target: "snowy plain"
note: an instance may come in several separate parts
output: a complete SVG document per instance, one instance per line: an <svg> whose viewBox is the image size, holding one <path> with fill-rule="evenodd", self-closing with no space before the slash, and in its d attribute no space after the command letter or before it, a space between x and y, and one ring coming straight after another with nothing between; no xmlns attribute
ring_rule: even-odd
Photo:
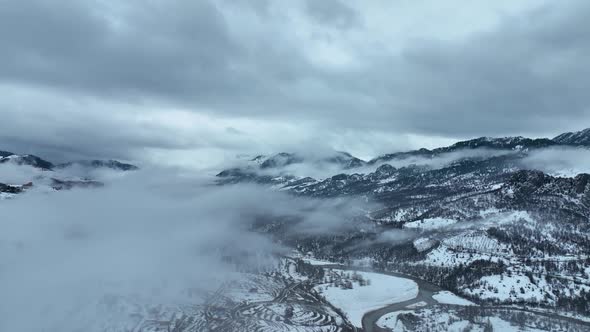
<svg viewBox="0 0 590 332"><path fill-rule="evenodd" d="M348 317L352 324L360 328L362 317L366 312L380 308L387 305L412 299L416 297L418 293L418 285L412 280L375 273L365 272L356 272L366 280L370 280L370 284L365 286L360 286L355 283L353 289L344 289L324 284L316 286L316 290L320 290L327 300L335 306L341 309ZM354 273L355 271L345 271L345 273Z"/></svg>

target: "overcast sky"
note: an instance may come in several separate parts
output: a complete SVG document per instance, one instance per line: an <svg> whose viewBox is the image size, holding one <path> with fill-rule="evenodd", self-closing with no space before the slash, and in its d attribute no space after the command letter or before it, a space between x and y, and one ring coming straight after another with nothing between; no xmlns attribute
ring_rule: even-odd
<svg viewBox="0 0 590 332"><path fill-rule="evenodd" d="M107 158L174 163L199 164L239 154L297 149L340 149L367 158L380 153L444 145L465 137L514 135L549 136L590 126L590 65L590 1L568 1L372 0L242 1L229 0L143 1L88 0L84 1L0 0L0 150L37 154L52 159Z"/></svg>

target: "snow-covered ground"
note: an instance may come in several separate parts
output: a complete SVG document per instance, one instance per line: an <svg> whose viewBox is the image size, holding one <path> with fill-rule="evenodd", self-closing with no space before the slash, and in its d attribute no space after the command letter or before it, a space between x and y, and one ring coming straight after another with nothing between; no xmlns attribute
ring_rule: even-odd
<svg viewBox="0 0 590 332"><path fill-rule="evenodd" d="M406 308L410 309L424 307L428 305L429 304L423 301L419 301L421 302L414 303L410 305L406 306Z"/></svg>
<svg viewBox="0 0 590 332"><path fill-rule="evenodd" d="M523 275L514 275L510 277L503 275L483 276L479 281L478 286L474 288L465 288L463 291L468 294L476 296L482 299L497 299L502 301L523 299L529 301L542 301L547 293L551 295L548 291L545 279L539 279L536 283L532 283L530 279Z"/></svg>
<svg viewBox="0 0 590 332"><path fill-rule="evenodd" d="M378 326L384 328L389 329L395 332L396 331L405 331L403 324L399 323L397 318L399 314L407 313L411 313L412 311L407 310L409 311L398 311L386 314L384 316L380 317L377 323Z"/></svg>
<svg viewBox="0 0 590 332"><path fill-rule="evenodd" d="M330 265L339 264L339 263L322 260L317 259L308 257L304 257L306 258L303 258L304 262L305 262L312 265Z"/></svg>
<svg viewBox="0 0 590 332"><path fill-rule="evenodd" d="M335 306L341 309L355 326L361 327L362 316L367 312L387 305L412 299L416 297L418 293L418 285L412 280L375 273L365 272L357 272L365 280L370 280L370 285L360 286L355 282L352 289L344 289L327 284L323 284L316 286L316 290L321 291L327 300ZM345 273L353 274L354 271L345 271Z"/></svg>
<svg viewBox="0 0 590 332"><path fill-rule="evenodd" d="M462 298L449 291L440 291L432 296L436 301L442 304L463 305L467 306L470 305L474 305L474 303L468 300Z"/></svg>
<svg viewBox="0 0 590 332"><path fill-rule="evenodd" d="M383 316L377 321L377 325L395 332L405 332L407 330L402 321L398 320L398 316L404 314L414 314L423 319L427 326L421 326L420 331L442 331L449 332L476 331L481 332L485 331L484 327L486 323L492 326L493 331L510 332L541 332L542 330L536 329L531 327L519 326L514 325L507 321L497 317L480 317L475 319L475 324L468 321L457 316L455 312L448 312L430 309L419 309L413 311L409 310L399 311L387 314Z"/></svg>
<svg viewBox="0 0 590 332"><path fill-rule="evenodd" d="M484 254L464 252L453 250L446 246L442 245L430 252L422 262L425 265L445 267L455 267L462 264L466 265L471 263L476 260L489 260L493 262L497 262L501 259L499 256L492 254Z"/></svg>
<svg viewBox="0 0 590 332"><path fill-rule="evenodd" d="M472 250L481 253L494 253L509 252L509 247L505 244L500 243L499 241L489 236L486 232L480 231L468 231L444 240L443 244L450 248L458 250Z"/></svg>
<svg viewBox="0 0 590 332"><path fill-rule="evenodd" d="M414 239L413 244L414 246L418 252L422 252L427 250L433 247L437 243L435 240L428 238L419 238L415 240Z"/></svg>
<svg viewBox="0 0 590 332"><path fill-rule="evenodd" d="M490 317L489 319L493 327L494 332L495 331L518 332L540 332L543 331L538 329L527 327L521 327L513 325L511 323L496 317Z"/></svg>
<svg viewBox="0 0 590 332"><path fill-rule="evenodd" d="M446 227L454 224L458 221L452 219L440 218L428 218L426 219L418 220L404 224L403 228L422 229L437 229Z"/></svg>

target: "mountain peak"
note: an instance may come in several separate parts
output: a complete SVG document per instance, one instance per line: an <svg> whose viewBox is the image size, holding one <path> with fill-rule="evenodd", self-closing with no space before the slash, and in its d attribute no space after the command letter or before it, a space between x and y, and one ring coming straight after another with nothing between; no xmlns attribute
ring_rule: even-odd
<svg viewBox="0 0 590 332"><path fill-rule="evenodd" d="M0 154L0 164L10 162L19 165L28 165L33 167L48 170L54 169L54 164L34 155L28 155L30 154L23 155L19 155L8 152L2 151Z"/></svg>
<svg viewBox="0 0 590 332"><path fill-rule="evenodd" d="M14 153L6 151L4 151L0 150L0 157L7 157L13 155L14 155Z"/></svg>
<svg viewBox="0 0 590 332"><path fill-rule="evenodd" d="M279 168L294 164L297 164L305 162L334 164L346 169L356 168L364 165L366 162L353 156L349 153L340 151L335 151L329 154L320 156L316 155L305 155L294 153L281 152L264 159L264 156L258 156L251 160L259 163L261 169Z"/></svg>

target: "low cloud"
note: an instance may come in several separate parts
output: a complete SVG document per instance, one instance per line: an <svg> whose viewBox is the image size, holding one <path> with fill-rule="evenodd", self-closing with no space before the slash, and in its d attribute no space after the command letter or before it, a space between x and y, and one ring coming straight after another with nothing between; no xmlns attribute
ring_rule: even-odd
<svg viewBox="0 0 590 332"><path fill-rule="evenodd" d="M281 167L257 170L255 164L251 161L243 161L235 165L245 167L254 165L254 170L263 175L281 176L282 175L292 175L302 177L311 177L315 179L324 179L339 174L355 174L353 173L367 174L373 172L379 167L385 164L398 168L413 166L425 167L431 169L439 169L450 165L455 162L466 159L484 159L518 153L518 151L506 150L482 149L466 149L462 150L439 154L432 156L403 156L377 163L353 168L344 168L339 164L327 161L325 158L337 154L333 151L320 150L319 154L296 154L302 158L303 161Z"/></svg>
<svg viewBox="0 0 590 332"><path fill-rule="evenodd" d="M378 163L378 166L385 164L389 164L397 168L407 167L412 165L430 167L428 168L436 169L444 167L454 162L465 159L483 159L500 156L517 153L516 151L506 150L482 149L464 149L456 151L438 154L431 157L419 156L409 156L400 158L396 158L382 163Z"/></svg>
<svg viewBox="0 0 590 332"><path fill-rule="evenodd" d="M145 169L118 178L106 177L111 181L101 188L57 192L31 191L2 202L2 231L0 235L0 291L3 295L0 305L0 329L9 331L70 330L81 329L91 331L107 321L112 323L129 318L112 312L96 313L105 297L141 298L144 303L168 305L198 304L206 293L219 287L222 282L235 276L235 271L257 271L273 267L276 255L286 253L286 249L272 242L269 237L252 231L253 224L265 218L272 223L275 219L292 220L294 229L302 233L334 232L345 228L351 215L360 211L346 202L294 199L289 195L250 185L217 187L211 184L211 179L164 169Z"/></svg>
<svg viewBox="0 0 590 332"><path fill-rule="evenodd" d="M0 165L0 183L12 185L21 185L34 180L43 175L43 172L38 169L32 167L26 166L21 166L8 162Z"/></svg>
<svg viewBox="0 0 590 332"><path fill-rule="evenodd" d="M532 151L527 157L522 160L522 164L527 168L540 170L554 176L574 176L580 173L590 173L590 150L585 148L548 148L543 150Z"/></svg>

